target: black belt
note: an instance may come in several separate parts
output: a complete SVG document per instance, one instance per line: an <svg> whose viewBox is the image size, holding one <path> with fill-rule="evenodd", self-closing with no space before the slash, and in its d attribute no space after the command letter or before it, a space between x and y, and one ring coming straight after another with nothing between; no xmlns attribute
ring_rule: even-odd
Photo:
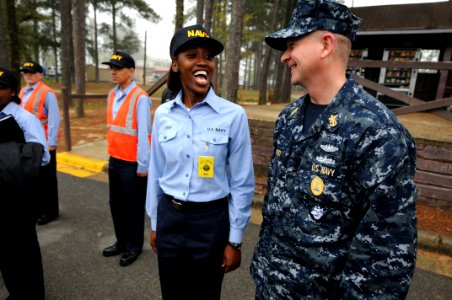
<svg viewBox="0 0 452 300"><path fill-rule="evenodd" d="M211 208L219 207L226 204L227 202L227 197L206 202L202 202L184 201L176 199L172 196L170 195L164 194L163 198L174 208L181 211L192 210Z"/></svg>

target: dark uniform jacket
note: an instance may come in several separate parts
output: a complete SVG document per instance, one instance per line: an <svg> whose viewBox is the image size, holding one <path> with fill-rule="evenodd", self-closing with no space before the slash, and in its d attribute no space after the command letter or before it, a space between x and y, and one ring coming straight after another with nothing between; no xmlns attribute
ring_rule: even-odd
<svg viewBox="0 0 452 300"><path fill-rule="evenodd" d="M15 218L19 214L25 211L31 212L33 203L29 197L24 197L23 194L31 193L34 186L34 182L37 178L40 168L42 158L43 148L42 144L30 142L25 144L13 142L0 143L0 218L2 223Z"/></svg>
<svg viewBox="0 0 452 300"><path fill-rule="evenodd" d="M350 77L333 100L322 112L309 130L303 134L302 128L307 95L292 103L282 111L275 124L273 153L269 169L268 190L264 200L263 223L251 267L251 273L255 280L258 294L267 299L399 299L406 295L415 266L417 240L415 207L416 189L414 181L416 151L413 139L392 113L383 105L357 85Z"/></svg>

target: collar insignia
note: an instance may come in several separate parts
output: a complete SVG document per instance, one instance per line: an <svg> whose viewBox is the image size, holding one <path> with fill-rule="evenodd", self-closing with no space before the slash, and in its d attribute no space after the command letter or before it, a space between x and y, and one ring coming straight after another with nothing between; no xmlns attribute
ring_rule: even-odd
<svg viewBox="0 0 452 300"><path fill-rule="evenodd" d="M332 128L333 127L337 126L337 116L335 115L330 115L329 119L328 117L329 123L329 124Z"/></svg>

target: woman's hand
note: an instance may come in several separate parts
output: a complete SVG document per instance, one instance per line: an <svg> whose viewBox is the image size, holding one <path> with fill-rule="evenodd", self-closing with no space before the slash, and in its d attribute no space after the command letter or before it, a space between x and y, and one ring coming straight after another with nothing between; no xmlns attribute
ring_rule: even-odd
<svg viewBox="0 0 452 300"><path fill-rule="evenodd" d="M156 231L151 231L150 241L150 245L152 249L155 253L157 253L156 238Z"/></svg>
<svg viewBox="0 0 452 300"><path fill-rule="evenodd" d="M240 266L241 262L241 250L235 250L233 247L228 244L225 248L222 267L224 268L225 273L227 273L236 269Z"/></svg>

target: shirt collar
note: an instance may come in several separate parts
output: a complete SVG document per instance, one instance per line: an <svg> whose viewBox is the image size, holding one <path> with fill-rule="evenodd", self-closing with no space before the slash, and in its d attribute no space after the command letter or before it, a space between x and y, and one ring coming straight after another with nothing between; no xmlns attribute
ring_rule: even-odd
<svg viewBox="0 0 452 300"><path fill-rule="evenodd" d="M18 105L18 104L12 101L8 103L2 111L5 114L9 115L9 114L13 115L19 106Z"/></svg>
<svg viewBox="0 0 452 300"><path fill-rule="evenodd" d="M40 81L39 81L34 84L30 86L27 86L26 89L28 90L29 89L33 89L31 90L37 89L35 88L39 85Z"/></svg>
<svg viewBox="0 0 452 300"><path fill-rule="evenodd" d="M135 80L134 82L133 80L124 90L120 90L119 85L116 85L115 90L114 90L116 95L117 94L120 92L126 95L130 92L130 90L136 86Z"/></svg>
<svg viewBox="0 0 452 300"><path fill-rule="evenodd" d="M226 100L221 98L216 95L212 87L211 86L205 98L200 104L202 104L209 105L212 109L218 113L221 113L222 101L228 101ZM182 102L182 96L183 92L184 91L180 90L173 102L171 106L171 108L173 108L177 105L185 108L184 104Z"/></svg>

